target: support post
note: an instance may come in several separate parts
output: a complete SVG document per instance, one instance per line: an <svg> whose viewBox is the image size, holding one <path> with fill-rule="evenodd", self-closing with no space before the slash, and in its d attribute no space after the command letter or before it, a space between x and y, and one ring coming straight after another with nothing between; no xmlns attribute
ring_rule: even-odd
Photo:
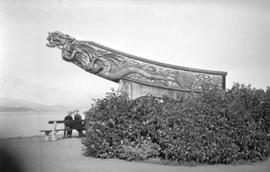
<svg viewBox="0 0 270 172"><path fill-rule="evenodd" d="M223 75L222 78L222 88L225 89L226 89L226 75Z"/></svg>

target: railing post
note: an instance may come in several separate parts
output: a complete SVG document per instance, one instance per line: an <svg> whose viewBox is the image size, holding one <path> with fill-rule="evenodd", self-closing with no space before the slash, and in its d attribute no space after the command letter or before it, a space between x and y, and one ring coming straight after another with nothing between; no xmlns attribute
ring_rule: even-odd
<svg viewBox="0 0 270 172"><path fill-rule="evenodd" d="M54 121L54 124L52 132L52 141L56 141L57 140L56 135L56 129L57 123L58 122Z"/></svg>
<svg viewBox="0 0 270 172"><path fill-rule="evenodd" d="M45 141L49 141L51 139L49 137L50 131L46 131L44 132L45 134Z"/></svg>

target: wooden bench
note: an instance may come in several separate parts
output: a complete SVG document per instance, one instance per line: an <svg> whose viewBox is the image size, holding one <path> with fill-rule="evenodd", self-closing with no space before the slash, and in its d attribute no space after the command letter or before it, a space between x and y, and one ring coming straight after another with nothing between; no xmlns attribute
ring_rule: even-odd
<svg viewBox="0 0 270 172"><path fill-rule="evenodd" d="M53 130L40 130L40 132L44 132L45 136L45 140L47 141L51 140L56 141L57 140L56 135L58 131L65 131L65 129L56 129L56 131L55 129L53 133Z"/></svg>
<svg viewBox="0 0 270 172"><path fill-rule="evenodd" d="M58 131L63 131L66 132L64 131L68 129L57 129L57 124L62 124L60 123L64 124L66 122L70 122L74 124L74 123L81 122L85 122L85 120L75 120L77 121L71 120L73 121L68 120L64 121L66 120L57 120L55 121L50 121L47 123L52 124L53 124L53 126L52 130L40 130L40 132L44 132L45 136L45 140L47 141L52 140L52 141L56 141L57 139L56 135ZM84 130L85 130L85 127L81 128ZM71 129L75 129L77 128L73 128Z"/></svg>

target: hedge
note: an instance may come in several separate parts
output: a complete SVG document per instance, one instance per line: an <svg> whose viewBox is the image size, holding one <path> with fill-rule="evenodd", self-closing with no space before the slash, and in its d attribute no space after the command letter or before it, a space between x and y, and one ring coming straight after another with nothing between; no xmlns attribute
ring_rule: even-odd
<svg viewBox="0 0 270 172"><path fill-rule="evenodd" d="M235 83L232 88L225 91L215 90L204 90L202 94L193 98L175 100L167 98L162 99L149 96L145 96L134 100L129 100L126 95L119 95L114 91L107 94L105 98L101 99L97 99L90 109L86 114L86 137L83 141L84 147L84 155L99 158L116 158L130 160L143 160L155 157L180 162L178 163L193 161L200 163L207 163L211 164L220 163L229 163L239 160L249 160L253 161L264 160L269 156L270 152L270 87L266 91Z"/></svg>

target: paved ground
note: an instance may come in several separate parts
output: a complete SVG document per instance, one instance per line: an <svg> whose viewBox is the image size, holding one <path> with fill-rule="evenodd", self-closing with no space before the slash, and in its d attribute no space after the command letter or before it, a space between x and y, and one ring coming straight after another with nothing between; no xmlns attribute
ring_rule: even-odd
<svg viewBox="0 0 270 172"><path fill-rule="evenodd" d="M142 172L150 171L155 172L223 172L231 171L238 172L270 172L270 160L254 164L236 165L205 165L192 167L184 166L171 166L155 164L134 162L130 162L114 159L99 159L89 158L82 156L82 146L79 138L75 138L58 140L57 142L45 142L43 137L37 137L33 138L9 139L4 140L0 140L0 171L5 172L4 167L8 166L8 164L17 172L23 171L28 172L56 172L60 171L71 172ZM12 172L12 168L7 171Z"/></svg>

